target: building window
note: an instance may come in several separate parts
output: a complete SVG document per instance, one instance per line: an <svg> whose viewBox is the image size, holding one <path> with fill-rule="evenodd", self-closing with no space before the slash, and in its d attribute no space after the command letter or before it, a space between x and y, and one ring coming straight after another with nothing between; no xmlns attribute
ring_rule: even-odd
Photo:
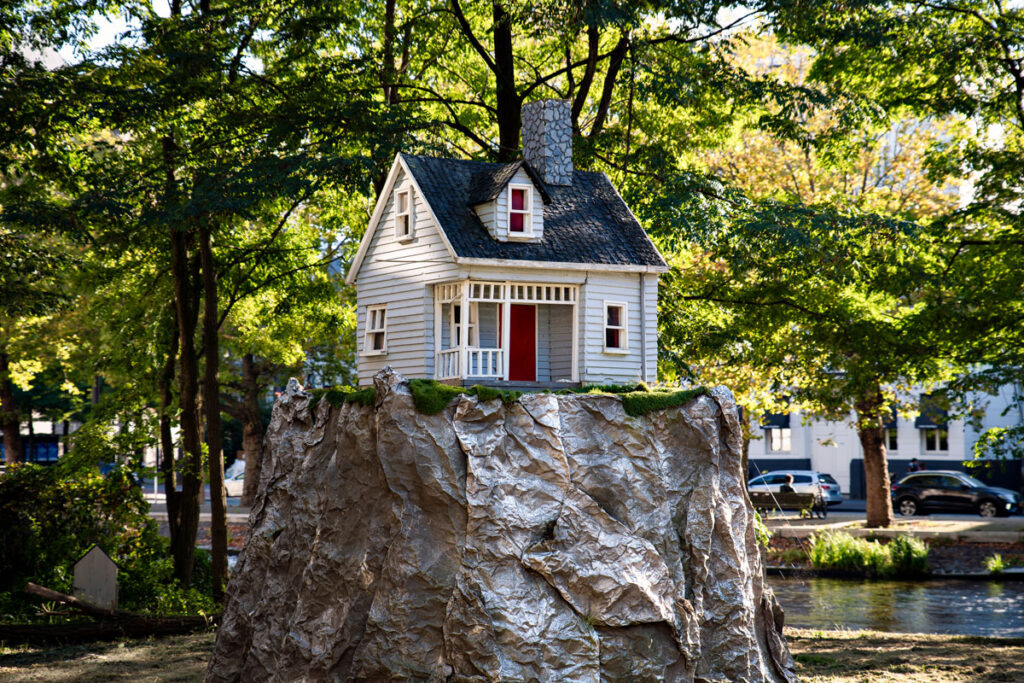
<svg viewBox="0 0 1024 683"><path fill-rule="evenodd" d="M893 452L898 450L898 430L895 428L886 428L885 430L885 441L884 441L887 451Z"/></svg>
<svg viewBox="0 0 1024 683"><path fill-rule="evenodd" d="M791 428L770 428L765 430L766 436L767 449L768 453L787 452L791 451Z"/></svg>
<svg viewBox="0 0 1024 683"><path fill-rule="evenodd" d="M931 429L922 429L924 445L924 451L929 452L945 452L949 450L948 441L948 430L944 428L935 428Z"/></svg>
<svg viewBox="0 0 1024 683"><path fill-rule="evenodd" d="M396 216L395 221L396 239L403 241L410 241L413 237L413 232L412 191L409 189L396 192Z"/></svg>
<svg viewBox="0 0 1024 683"><path fill-rule="evenodd" d="M386 353L386 306L371 306L367 307L365 344L364 354L373 354L382 354Z"/></svg>
<svg viewBox="0 0 1024 683"><path fill-rule="evenodd" d="M531 193L529 186L517 186L511 185L509 189L509 232L518 235L530 235L532 231L530 216Z"/></svg>
<svg viewBox="0 0 1024 683"><path fill-rule="evenodd" d="M619 353L626 352L628 348L628 340L627 327L628 313L626 304L617 302L604 302L604 352Z"/></svg>

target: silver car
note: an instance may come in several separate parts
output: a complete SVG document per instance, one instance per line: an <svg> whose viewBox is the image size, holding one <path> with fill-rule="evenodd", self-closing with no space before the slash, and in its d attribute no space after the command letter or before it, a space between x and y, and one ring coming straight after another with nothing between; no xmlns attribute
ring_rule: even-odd
<svg viewBox="0 0 1024 683"><path fill-rule="evenodd" d="M749 480L747 485L749 491L767 491L778 492L781 485L785 484L787 475L793 475L793 488L798 493L813 493L822 495L830 507L844 502L839 484L833 476L829 474L810 470L778 470L765 473Z"/></svg>

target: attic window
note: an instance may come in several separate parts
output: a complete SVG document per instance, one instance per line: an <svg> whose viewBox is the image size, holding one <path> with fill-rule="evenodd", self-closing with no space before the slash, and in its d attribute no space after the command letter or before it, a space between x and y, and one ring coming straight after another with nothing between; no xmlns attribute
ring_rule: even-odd
<svg viewBox="0 0 1024 683"><path fill-rule="evenodd" d="M517 185L509 185L508 221L510 235L528 236L532 234L532 227L530 217L531 191L529 186Z"/></svg>
<svg viewBox="0 0 1024 683"><path fill-rule="evenodd" d="M410 241L413 237L413 215L411 210L412 202L412 194L411 190L407 189L396 192L396 203L395 224L396 238L400 241Z"/></svg>
<svg viewBox="0 0 1024 683"><path fill-rule="evenodd" d="M603 350L607 353L627 353L628 347L627 322L628 318L626 304L618 302L605 302L604 307L605 314L604 335L605 342Z"/></svg>

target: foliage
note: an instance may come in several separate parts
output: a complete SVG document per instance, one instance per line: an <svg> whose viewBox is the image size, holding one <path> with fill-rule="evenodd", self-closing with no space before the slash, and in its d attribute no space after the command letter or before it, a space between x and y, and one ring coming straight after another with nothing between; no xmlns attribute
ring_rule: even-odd
<svg viewBox="0 0 1024 683"><path fill-rule="evenodd" d="M812 565L818 569L846 571L874 578L914 578L927 574L927 546L920 540L907 535L900 535L886 543L853 536L845 531L817 533L812 537L808 553Z"/></svg>
<svg viewBox="0 0 1024 683"><path fill-rule="evenodd" d="M984 565L987 571L991 574L1000 574L1005 570L1007 566L1003 559L1001 554L997 553L986 557L984 561Z"/></svg>
<svg viewBox="0 0 1024 683"><path fill-rule="evenodd" d="M1024 458L1024 424L1008 427L992 427L982 433L974 444L973 451L974 462L983 459L993 458L1002 459L1019 459Z"/></svg>
<svg viewBox="0 0 1024 683"><path fill-rule="evenodd" d="M212 612L212 605L202 591L209 591L209 571L199 571L197 584L190 590L181 590L171 578L173 567L166 541L157 534L156 523L148 517L148 506L128 467L115 466L102 476L97 469L78 462L63 461L50 467L27 464L10 466L0 478L0 607L4 620L21 621L30 618L38 602L22 594L23 583L30 581L67 593L72 593L73 564L96 543L119 565L120 606L126 609L157 613Z"/></svg>
<svg viewBox="0 0 1024 683"><path fill-rule="evenodd" d="M772 536L772 532L767 526L761 516L757 511L754 511L753 526L754 524L754 533L756 538L763 548L768 548ZM800 552L802 557L803 552L801 550Z"/></svg>

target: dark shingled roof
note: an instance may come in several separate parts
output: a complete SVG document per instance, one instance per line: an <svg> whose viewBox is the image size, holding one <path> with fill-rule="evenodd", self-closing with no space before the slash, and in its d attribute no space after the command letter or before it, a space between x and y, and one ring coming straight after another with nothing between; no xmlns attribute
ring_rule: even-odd
<svg viewBox="0 0 1024 683"><path fill-rule="evenodd" d="M458 257L613 265L626 265L664 267L664 261L603 173L574 171L572 186L545 185L541 190L550 198L543 208L544 225L543 238L540 242L502 242L492 238L470 205L495 197L523 163L504 164L428 157L403 154L404 159L431 207Z"/></svg>

